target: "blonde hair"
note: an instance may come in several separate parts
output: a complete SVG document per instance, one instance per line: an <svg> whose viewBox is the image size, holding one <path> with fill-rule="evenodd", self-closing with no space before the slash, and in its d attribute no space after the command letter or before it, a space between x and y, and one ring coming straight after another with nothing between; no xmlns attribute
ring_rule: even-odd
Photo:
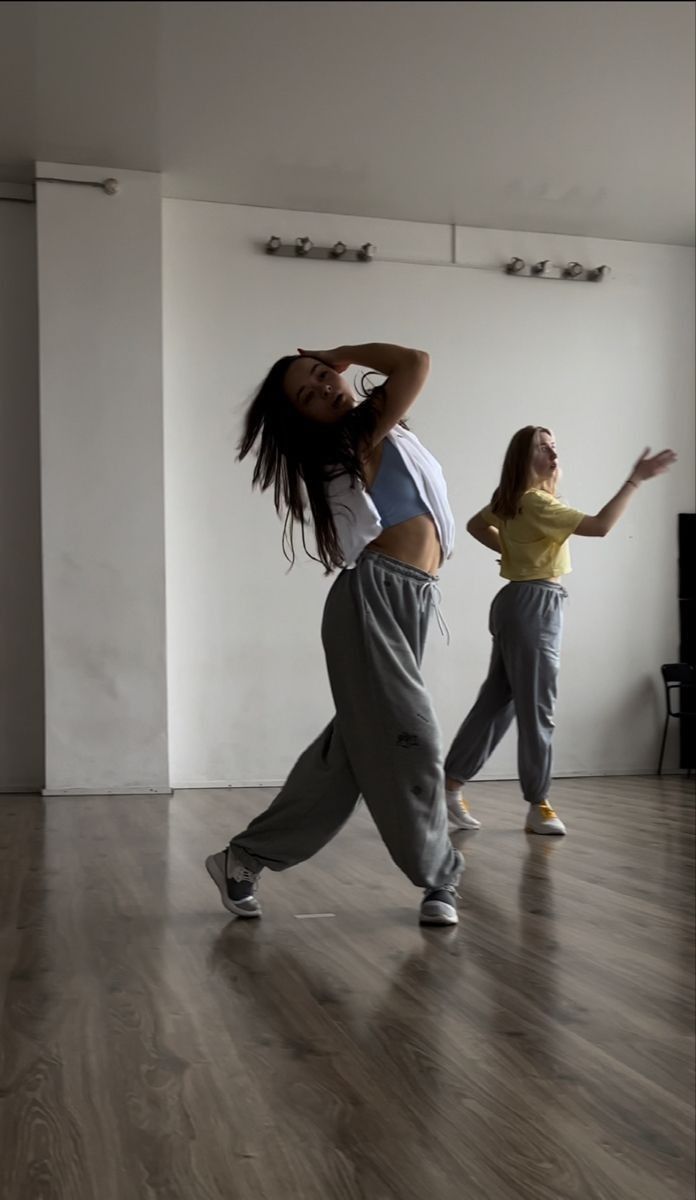
<svg viewBox="0 0 696 1200"><path fill-rule="evenodd" d="M502 467L500 481L492 496L491 506L492 512L506 520L514 518L518 513L522 496L529 489L532 472L532 463L536 436L541 433L552 434L546 427L528 425L517 431L513 436L507 448Z"/></svg>

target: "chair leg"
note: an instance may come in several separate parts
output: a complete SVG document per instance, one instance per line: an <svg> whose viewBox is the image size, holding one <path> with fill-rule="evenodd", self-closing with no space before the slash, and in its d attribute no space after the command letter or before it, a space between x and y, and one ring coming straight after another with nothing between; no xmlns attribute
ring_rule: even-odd
<svg viewBox="0 0 696 1200"><path fill-rule="evenodd" d="M669 715L666 715L661 746L657 775L661 775L666 741L669 718Z"/></svg>

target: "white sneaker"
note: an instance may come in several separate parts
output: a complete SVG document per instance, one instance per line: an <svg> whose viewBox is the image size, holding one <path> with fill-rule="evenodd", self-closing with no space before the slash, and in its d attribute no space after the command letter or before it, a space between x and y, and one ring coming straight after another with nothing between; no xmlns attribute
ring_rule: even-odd
<svg viewBox="0 0 696 1200"><path fill-rule="evenodd" d="M480 828L481 824L470 812L469 808L460 791L454 792L446 791L448 822L451 831L468 830L475 830Z"/></svg>
<svg viewBox="0 0 696 1200"><path fill-rule="evenodd" d="M549 835L566 835L567 828L547 802L537 805L530 805L525 827L525 832L530 833Z"/></svg>

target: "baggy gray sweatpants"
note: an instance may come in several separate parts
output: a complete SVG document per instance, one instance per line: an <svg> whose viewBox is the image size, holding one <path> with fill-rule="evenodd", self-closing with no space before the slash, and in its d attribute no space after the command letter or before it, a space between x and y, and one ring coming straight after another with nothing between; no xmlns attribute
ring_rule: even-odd
<svg viewBox="0 0 696 1200"><path fill-rule="evenodd" d="M385 556L366 550L354 569L341 572L330 590L324 610L322 634L336 716L296 762L284 786L269 808L229 843L237 858L250 869L284 870L311 857L336 835L363 797L393 860L415 885L426 889L455 883L464 864L460 854L452 848L448 835L440 729L419 669L433 600L433 577Z"/></svg>
<svg viewBox="0 0 696 1200"><path fill-rule="evenodd" d="M518 771L523 794L529 804L539 804L547 799L551 783L552 744L563 619L563 607L567 594L562 586L544 581L510 582L494 599L490 611L490 627L493 643L489 672L473 707L458 730L445 762L446 776L466 783L480 771L516 716L518 727Z"/></svg>

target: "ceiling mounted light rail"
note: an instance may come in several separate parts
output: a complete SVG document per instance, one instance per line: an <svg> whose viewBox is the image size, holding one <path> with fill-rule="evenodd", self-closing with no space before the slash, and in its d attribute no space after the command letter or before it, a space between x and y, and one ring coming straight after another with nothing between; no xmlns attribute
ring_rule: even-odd
<svg viewBox="0 0 696 1200"><path fill-rule="evenodd" d="M531 278L549 280L557 280L583 282L601 282L607 278L610 273L610 267L605 264L597 267L587 268L577 261L571 261L562 266L553 265L549 260L541 260L531 265L527 264L525 260L518 256L513 256L503 266L504 274L521 278Z"/></svg>
<svg viewBox="0 0 696 1200"><path fill-rule="evenodd" d="M291 241L286 242L277 235L270 235L262 247L264 252L269 255L284 258L304 258L308 259L366 263L374 260L377 249L375 245L369 242L354 248L349 247L342 239L329 246L316 246L308 236L298 237Z"/></svg>

